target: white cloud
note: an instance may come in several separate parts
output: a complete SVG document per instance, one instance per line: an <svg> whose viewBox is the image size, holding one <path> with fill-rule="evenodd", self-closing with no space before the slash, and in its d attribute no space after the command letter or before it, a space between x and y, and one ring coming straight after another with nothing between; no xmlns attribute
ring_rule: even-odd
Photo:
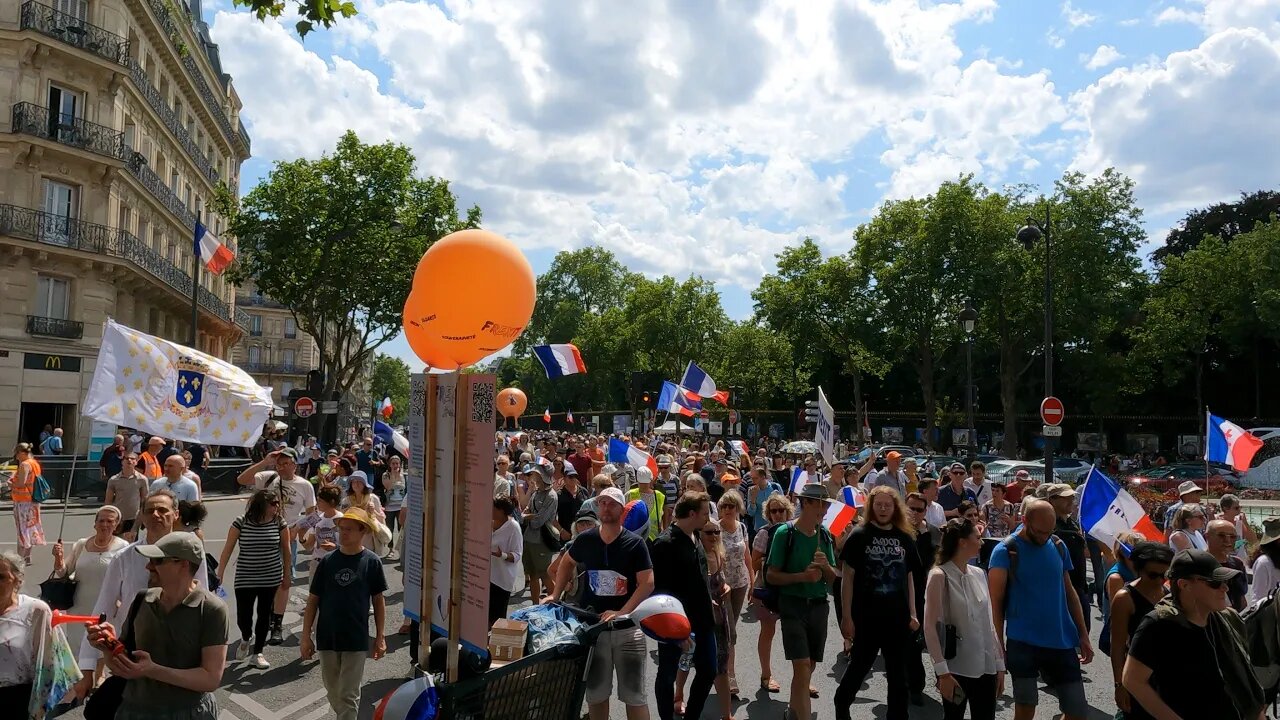
<svg viewBox="0 0 1280 720"><path fill-rule="evenodd" d="M1062 5L1061 12L1063 18L1071 30L1091 25L1097 18L1097 16L1074 7L1070 0L1066 0Z"/></svg>
<svg viewBox="0 0 1280 720"><path fill-rule="evenodd" d="M1185 23L1200 24L1203 17L1199 14L1179 7L1171 6L1163 9L1157 16L1155 21L1156 25L1160 25L1176 23Z"/></svg>
<svg viewBox="0 0 1280 720"><path fill-rule="evenodd" d="M1046 32L1046 41L1053 49L1060 49L1064 47L1066 43L1065 39L1058 34L1055 30L1051 28Z"/></svg>
<svg viewBox="0 0 1280 720"><path fill-rule="evenodd" d="M1103 45L1098 47L1093 54L1081 54L1080 59L1087 69L1091 70L1095 70L1103 68L1113 64L1124 58L1124 55L1111 45Z"/></svg>

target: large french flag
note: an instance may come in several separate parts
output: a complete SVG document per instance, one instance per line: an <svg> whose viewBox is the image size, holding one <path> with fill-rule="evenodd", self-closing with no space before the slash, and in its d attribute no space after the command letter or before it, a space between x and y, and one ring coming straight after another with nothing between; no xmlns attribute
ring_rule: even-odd
<svg viewBox="0 0 1280 720"><path fill-rule="evenodd" d="M197 221L194 233L194 251L199 254L201 260L207 269L214 274L221 274L235 259L235 254L201 223Z"/></svg>
<svg viewBox="0 0 1280 720"><path fill-rule="evenodd" d="M549 345L534 346L532 350L537 358L542 364L549 379L554 379L567 375L578 374L587 372L585 364L577 347L571 344L555 344Z"/></svg>
<svg viewBox="0 0 1280 720"><path fill-rule="evenodd" d="M856 508L843 502L828 500L828 506L822 523L837 539L854 520L857 512Z"/></svg>
<svg viewBox="0 0 1280 720"><path fill-rule="evenodd" d="M729 392L718 390L713 379L694 363L690 361L680 384L684 388L688 389L703 398L712 398L725 405L729 403Z"/></svg>
<svg viewBox="0 0 1280 720"><path fill-rule="evenodd" d="M1139 532L1148 540L1156 542L1166 542L1165 536L1156 526L1139 503L1113 480L1095 468L1090 471L1080 496L1080 522L1084 531L1109 547L1114 547L1119 533L1131 530Z"/></svg>
<svg viewBox="0 0 1280 720"><path fill-rule="evenodd" d="M608 461L614 463L625 463L635 467L648 467L655 478L659 474L655 459L648 453L635 447L624 441L616 438L610 438L608 452Z"/></svg>
<svg viewBox="0 0 1280 720"><path fill-rule="evenodd" d="M1257 451L1263 447L1263 441L1248 431L1229 421L1207 412L1207 432L1205 461L1225 463L1242 472L1249 470L1251 462Z"/></svg>
<svg viewBox="0 0 1280 720"><path fill-rule="evenodd" d="M407 459L410 447L408 440L404 435L380 420L374 419L373 434L387 446L394 449L398 453Z"/></svg>
<svg viewBox="0 0 1280 720"><path fill-rule="evenodd" d="M685 388L664 380L663 388L660 393L657 405L658 410L679 414L692 417L701 409L701 402L697 400L697 396ZM693 399L689 396L693 394Z"/></svg>

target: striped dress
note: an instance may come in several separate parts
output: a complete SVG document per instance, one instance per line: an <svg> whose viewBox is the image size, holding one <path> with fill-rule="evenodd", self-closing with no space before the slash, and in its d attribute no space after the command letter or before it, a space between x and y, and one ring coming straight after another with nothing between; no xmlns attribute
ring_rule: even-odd
<svg viewBox="0 0 1280 720"><path fill-rule="evenodd" d="M281 535L284 530L284 523L277 517L265 523L255 523L243 516L234 520L232 527L239 531L239 553L236 564L235 588L258 588L277 587L282 583L284 568L281 550Z"/></svg>

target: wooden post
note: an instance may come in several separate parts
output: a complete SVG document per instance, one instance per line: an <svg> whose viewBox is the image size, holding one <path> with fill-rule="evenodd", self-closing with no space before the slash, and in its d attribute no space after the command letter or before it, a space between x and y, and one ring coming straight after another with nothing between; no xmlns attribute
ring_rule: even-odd
<svg viewBox="0 0 1280 720"><path fill-rule="evenodd" d="M469 430L466 420L470 411L470 385L465 382L467 376L460 376L455 393L455 421L452 505L455 511L453 518L451 552L448 642L446 677L447 683L457 682L459 671L459 651L461 639L462 593L463 566L462 552L465 541L465 523L459 520L467 517L466 486L466 441Z"/></svg>
<svg viewBox="0 0 1280 720"><path fill-rule="evenodd" d="M423 565L421 605L419 629L419 665L425 669L429 661L434 604L434 582L435 490L434 476L436 464L436 426L438 409L437 394L437 376L429 374L427 378L426 401L425 406L423 480L424 485L423 506L422 561Z"/></svg>

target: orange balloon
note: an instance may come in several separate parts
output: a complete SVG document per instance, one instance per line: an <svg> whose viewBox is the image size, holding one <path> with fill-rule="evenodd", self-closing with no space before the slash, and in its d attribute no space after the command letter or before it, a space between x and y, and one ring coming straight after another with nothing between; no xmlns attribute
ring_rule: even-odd
<svg viewBox="0 0 1280 720"><path fill-rule="evenodd" d="M494 233L481 230L463 230L446 236L427 250L418 265L403 317L403 328L415 353L430 366L450 370L471 364L502 349L519 337L530 320L536 299L536 283L531 265L515 245Z"/></svg>
<svg viewBox="0 0 1280 720"><path fill-rule="evenodd" d="M528 400L524 392L517 388L506 388L498 393L497 398L498 412L505 417L510 418L517 418L522 415L527 407Z"/></svg>

